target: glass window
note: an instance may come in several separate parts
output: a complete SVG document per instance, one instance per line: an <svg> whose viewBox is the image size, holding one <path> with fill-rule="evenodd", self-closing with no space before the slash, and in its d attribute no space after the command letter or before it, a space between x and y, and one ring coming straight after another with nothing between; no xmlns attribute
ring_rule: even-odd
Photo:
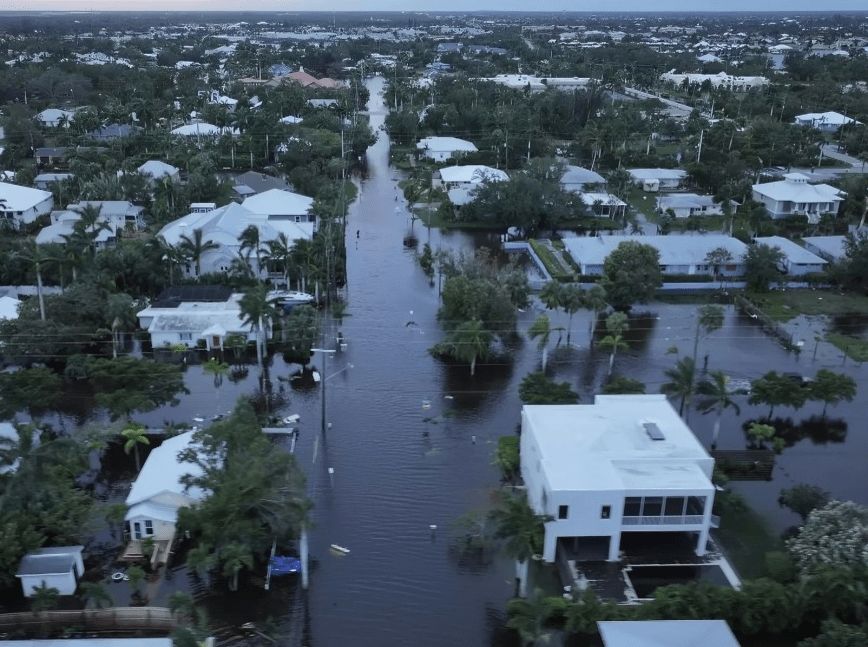
<svg viewBox="0 0 868 647"><path fill-rule="evenodd" d="M639 497L628 497L625 499L623 516L628 517L635 517L641 515L641 505L642 499Z"/></svg>
<svg viewBox="0 0 868 647"><path fill-rule="evenodd" d="M705 506L706 497L698 497L692 496L688 497L687 506L687 515L703 515Z"/></svg>
<svg viewBox="0 0 868 647"><path fill-rule="evenodd" d="M682 516L684 512L685 497L667 497L665 503L665 516Z"/></svg>
<svg viewBox="0 0 868 647"><path fill-rule="evenodd" d="M568 506L566 505L559 505L558 510L558 519L567 519L568 517Z"/></svg>
<svg viewBox="0 0 868 647"><path fill-rule="evenodd" d="M151 520L145 520L144 522L145 534L147 536L153 535L153 524Z"/></svg>
<svg viewBox="0 0 868 647"><path fill-rule="evenodd" d="M604 519L609 519L611 515L611 506L607 505L603 505L601 511L601 518Z"/></svg>
<svg viewBox="0 0 868 647"><path fill-rule="evenodd" d="M642 516L660 516L662 512L663 497L645 497L644 502Z"/></svg>

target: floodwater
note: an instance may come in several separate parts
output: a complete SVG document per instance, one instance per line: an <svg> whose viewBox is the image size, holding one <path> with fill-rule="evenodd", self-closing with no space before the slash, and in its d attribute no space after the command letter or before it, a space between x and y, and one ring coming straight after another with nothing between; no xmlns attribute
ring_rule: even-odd
<svg viewBox="0 0 868 647"><path fill-rule="evenodd" d="M326 321L322 348L338 350L326 359L317 353L312 364L326 375L327 430L320 432L320 390L312 381L290 379L298 367L271 357L270 374L277 396L273 406L279 415L301 414L297 456L308 477L314 508L310 550L314 562L309 593L304 597L292 581L279 582L268 594L249 585L237 595L213 591L205 598L213 621L228 628L250 621L271 627L280 644L384 646L513 645L516 639L503 628L505 604L513 592L511 563L501 558L482 566L457 559L449 544L455 520L466 512L486 508L500 478L491 461L497 437L517 431L520 409L516 388L522 377L539 365L540 354L534 342L518 342L504 358L482 363L473 379L466 366L450 366L432 358L427 351L442 336L436 320L438 292L419 268L416 255L426 240L435 248L466 250L495 243L497 236L431 231L411 220L395 185L399 174L388 166L388 136L380 130L378 142L368 150L368 169L347 220L348 312L342 322ZM837 497L867 503L864 470L868 439L860 423L868 404L864 387L854 402L830 407L829 415L851 422L844 442L823 442L822 434L797 441L778 458L774 481L734 484L778 531L797 520L775 502L780 489L798 482L818 483ZM750 319L727 307L725 326L700 344L699 357L737 380L748 381L771 369L810 375L823 366L862 378L862 368L842 361L840 351L820 342L815 359L811 335L801 356L785 352ZM648 392L657 392L678 355L692 352L696 305L651 304L631 316L630 350L618 355L616 371L647 383ZM237 398L257 391L257 370L251 365L247 377L217 385L195 365L185 372L189 392L180 404L136 417L151 426L228 412ZM550 356L550 371L580 393L583 402L589 402L605 377L607 354L589 347L589 315L582 311L573 318L571 344L562 343ZM744 448L743 421L765 413L740 398L741 415L725 414L720 448ZM378 131L387 112L380 96L382 78L369 79L371 126ZM689 420L700 439L708 444L714 417L692 412ZM798 422L821 409L813 404L798 412L780 411ZM543 309L538 304L518 317L522 331ZM338 555L328 549L332 543L348 548L350 554ZM176 576L161 597L187 579ZM341 332L348 347L338 349L337 332ZM554 315L556 325L568 325L565 315ZM410 233L419 241L416 247L404 244Z"/></svg>

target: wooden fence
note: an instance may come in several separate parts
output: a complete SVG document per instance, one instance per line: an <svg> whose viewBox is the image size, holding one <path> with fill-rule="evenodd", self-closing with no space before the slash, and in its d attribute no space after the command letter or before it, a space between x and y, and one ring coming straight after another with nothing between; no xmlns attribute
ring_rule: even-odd
<svg viewBox="0 0 868 647"><path fill-rule="evenodd" d="M735 302L738 308L743 312L759 322L765 332L775 337L787 350L798 352L800 349L794 342L792 333L786 330L786 328L771 318L756 305L748 299L742 295L735 295Z"/></svg>
<svg viewBox="0 0 868 647"><path fill-rule="evenodd" d="M168 608L160 607L117 607L108 609L62 610L35 612L23 612L0 614L0 631L29 633L33 631L50 631L54 629L68 629L73 627L82 631L131 632L150 631L168 634L176 628L177 622Z"/></svg>

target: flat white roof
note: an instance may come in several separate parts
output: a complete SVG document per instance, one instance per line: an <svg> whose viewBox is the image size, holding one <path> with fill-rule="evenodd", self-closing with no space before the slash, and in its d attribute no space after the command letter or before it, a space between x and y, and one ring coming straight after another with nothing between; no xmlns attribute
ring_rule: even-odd
<svg viewBox="0 0 868 647"><path fill-rule="evenodd" d="M592 206L596 203L599 202L605 205L620 206L626 206L626 203L621 200L616 196L610 193L604 192L582 192L578 194L583 203L588 206Z"/></svg>
<svg viewBox="0 0 868 647"><path fill-rule="evenodd" d="M647 620L645 621L598 621L597 625L605 647L740 647L726 620Z"/></svg>
<svg viewBox="0 0 868 647"><path fill-rule="evenodd" d="M818 264L825 265L827 261L788 239L778 236L771 236L767 237L757 237L754 239L756 243L763 244L780 249L791 263L803 265L806 264Z"/></svg>
<svg viewBox="0 0 868 647"><path fill-rule="evenodd" d="M626 170L634 180L667 180L682 179L686 177L688 173L684 170L678 169L648 168L635 168Z"/></svg>
<svg viewBox="0 0 868 647"><path fill-rule="evenodd" d="M564 238L563 242L576 263L587 265L602 265L606 257L623 242L634 241L653 246L659 251L661 265L679 265L702 264L708 253L716 248L726 248L732 255L737 264L747 249L746 245L736 238L720 234L680 235L606 236L588 237L584 236Z"/></svg>
<svg viewBox="0 0 868 647"><path fill-rule="evenodd" d="M540 458L547 481L552 490L588 491L611 490L675 490L706 491L714 489L704 469L710 474L713 461L663 394L646 395L597 395L592 405L527 405L523 407L524 433L532 433L541 454ZM661 440L652 440L644 425L653 423L663 436Z"/></svg>
<svg viewBox="0 0 868 647"><path fill-rule="evenodd" d="M280 189L271 189L261 193L244 199L243 206L252 212L267 215L307 215L311 209L314 199L304 195Z"/></svg>
<svg viewBox="0 0 868 647"><path fill-rule="evenodd" d="M452 152L456 151L475 152L479 149L471 142L453 137L427 137L420 140L417 144L417 149L424 150L425 149L436 152Z"/></svg>
<svg viewBox="0 0 868 647"><path fill-rule="evenodd" d="M483 165L456 165L445 167L439 170L440 176L443 182L470 183L480 183L484 181L506 181L510 178L504 171Z"/></svg>
<svg viewBox="0 0 868 647"><path fill-rule="evenodd" d="M689 207L698 208L712 206L715 204L713 197L708 195L701 195L694 193L673 193L658 196L658 207L664 210L668 208L682 208Z"/></svg>

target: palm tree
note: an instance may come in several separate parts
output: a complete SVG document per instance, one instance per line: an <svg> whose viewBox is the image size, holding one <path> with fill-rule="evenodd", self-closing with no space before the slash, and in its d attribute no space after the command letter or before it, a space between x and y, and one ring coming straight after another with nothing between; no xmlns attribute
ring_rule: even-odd
<svg viewBox="0 0 868 647"><path fill-rule="evenodd" d="M487 357L490 351L490 347L493 337L480 320L474 319L458 326L452 334L450 341L452 356L460 361L470 363L470 375L474 377L477 359Z"/></svg>
<svg viewBox="0 0 868 647"><path fill-rule="evenodd" d="M496 507L489 512L489 519L493 525L493 537L501 542L504 549L516 562L516 575L518 582L518 593L520 597L527 597L527 577L529 560L541 551L544 537L544 524L552 521L553 517L545 514L539 515L533 510L524 496L502 493Z"/></svg>
<svg viewBox="0 0 868 647"><path fill-rule="evenodd" d="M605 321L605 325L607 334L600 342L600 346L611 350L608 366L608 371L607 376L611 377L615 358L618 351L628 349L629 345L624 340L624 335L629 328L628 318L626 314L620 312L616 312L609 315Z"/></svg>
<svg viewBox="0 0 868 647"><path fill-rule="evenodd" d="M262 266L262 248L259 228L254 225L250 225L244 229L239 237L240 246L239 250L246 260L250 267L250 256L253 255L256 260L256 274L261 276Z"/></svg>
<svg viewBox="0 0 868 647"><path fill-rule="evenodd" d="M555 611L555 604L563 601L557 597L553 602L551 598L547 598L540 589L535 589L532 595L526 599L512 599L507 604L508 621L507 626L518 633L524 645L531 646L547 643L551 636L545 625Z"/></svg>
<svg viewBox="0 0 868 647"><path fill-rule="evenodd" d="M571 339L572 320L574 315L584 304L584 294L582 288L573 284L562 286L560 297L560 305L568 315L569 318L567 330L567 343L569 346Z"/></svg>
<svg viewBox="0 0 868 647"><path fill-rule="evenodd" d="M291 251L291 255L293 260L292 264L299 271L300 289L303 291L307 291L306 281L308 276L315 272L314 255L314 248L312 242L307 239L301 238L294 241Z"/></svg>
<svg viewBox="0 0 868 647"><path fill-rule="evenodd" d="M88 245L92 258L95 254L95 242L100 232L104 230L110 230L111 228L107 222L101 218L102 205L96 205L92 203L85 203L84 206L76 207L72 210L80 216L79 221L75 223L74 229L83 233L88 242Z"/></svg>
<svg viewBox="0 0 868 647"><path fill-rule="evenodd" d="M73 229L72 234L66 234L61 236L64 242L62 253L61 263L67 265L71 268L72 276L72 282L76 282L78 269L82 265L85 250L88 249L90 242L86 234L81 229Z"/></svg>
<svg viewBox="0 0 868 647"><path fill-rule="evenodd" d="M253 564L253 557L249 546L235 542L233 542L222 548L220 552L220 560L223 566L223 575L231 578L229 587L231 591L238 591L239 572L244 568L252 568Z"/></svg>
<svg viewBox="0 0 868 647"><path fill-rule="evenodd" d="M219 245L210 240L203 240L203 233L201 228L194 229L192 238L182 234L179 247L184 256L194 263L197 278L201 272L201 261L202 257L207 251L219 249Z"/></svg>
<svg viewBox="0 0 868 647"><path fill-rule="evenodd" d="M689 357L683 357L677 361L675 367L666 370L664 374L669 379L661 387L661 392L671 397L680 397L679 412L680 416L684 415L685 407L689 409L690 401L694 392L695 386L695 364L693 358Z"/></svg>
<svg viewBox="0 0 868 647"><path fill-rule="evenodd" d="M263 362L265 341L263 336L266 324L277 316L276 306L268 299L268 288L261 282L246 291L240 300L239 304L244 323L250 326L256 334L257 359L261 369Z"/></svg>
<svg viewBox="0 0 868 647"><path fill-rule="evenodd" d="M602 286L596 285L585 293L584 298L584 307L592 312L590 327L590 345L593 346L596 326L599 314L608 308L608 304L606 300L606 292Z"/></svg>
<svg viewBox="0 0 868 647"><path fill-rule="evenodd" d="M35 612L47 611L57 608L59 595L59 590L54 587L48 587L44 582L41 586L34 587L32 597L32 610Z"/></svg>
<svg viewBox="0 0 868 647"><path fill-rule="evenodd" d="M83 582L80 586L81 592L84 599L86 608L92 608L101 609L114 606L114 601L111 595L108 591L103 583L99 582Z"/></svg>
<svg viewBox="0 0 868 647"><path fill-rule="evenodd" d="M704 414L715 410L716 414L711 445L712 450L716 448L723 412L729 407L734 409L736 415L740 415L740 408L731 398L736 393L728 389L728 376L721 371L714 371L710 373L711 380L705 380L698 385L697 392L706 397L699 405Z"/></svg>
<svg viewBox="0 0 868 647"><path fill-rule="evenodd" d="M699 308L697 315L697 319L693 350L693 358L694 366L697 362L698 348L700 339L721 328L724 321L724 311L722 307L716 305L708 304Z"/></svg>
<svg viewBox="0 0 868 647"><path fill-rule="evenodd" d="M150 441L145 428L141 425L134 423L128 423L126 427L121 431L121 435L124 439L124 450L126 454L130 454L130 452L134 452L136 467L137 471L141 471L141 466L139 450L139 445L150 445Z"/></svg>
<svg viewBox="0 0 868 647"><path fill-rule="evenodd" d="M35 272L37 283L37 293L40 311L40 317L42 321L46 320L45 306L43 292L43 287L42 270L46 265L58 262L56 258L48 254L42 246L38 245L34 242L29 243L12 255L20 258L32 266Z"/></svg>
<svg viewBox="0 0 868 647"><path fill-rule="evenodd" d="M168 607L171 613L179 619L183 621L190 621L194 616L195 610L194 601L191 595L183 591L175 591L169 598L168 603Z"/></svg>
<svg viewBox="0 0 868 647"><path fill-rule="evenodd" d="M285 233L281 232L276 238L266 242L266 247L263 254L263 262L267 265L272 264L282 267L284 281L287 287L290 287L289 279L290 269L293 265L295 260L293 253L292 245Z"/></svg>
<svg viewBox="0 0 868 647"><path fill-rule="evenodd" d="M223 377L229 368L228 364L212 357L202 365L203 372L208 373L213 375L214 385L217 388L222 385Z"/></svg>
<svg viewBox="0 0 868 647"><path fill-rule="evenodd" d="M546 283L540 292L539 297L541 301L547 309L554 310L558 309L561 305L561 298L562 288L561 284L553 280Z"/></svg>
<svg viewBox="0 0 868 647"><path fill-rule="evenodd" d="M538 346L542 353L542 371L545 372L547 364L547 358L548 352L547 345L549 341L551 330L550 321L547 315L543 314L538 317L533 323L528 330L528 337L531 339L539 339Z"/></svg>

